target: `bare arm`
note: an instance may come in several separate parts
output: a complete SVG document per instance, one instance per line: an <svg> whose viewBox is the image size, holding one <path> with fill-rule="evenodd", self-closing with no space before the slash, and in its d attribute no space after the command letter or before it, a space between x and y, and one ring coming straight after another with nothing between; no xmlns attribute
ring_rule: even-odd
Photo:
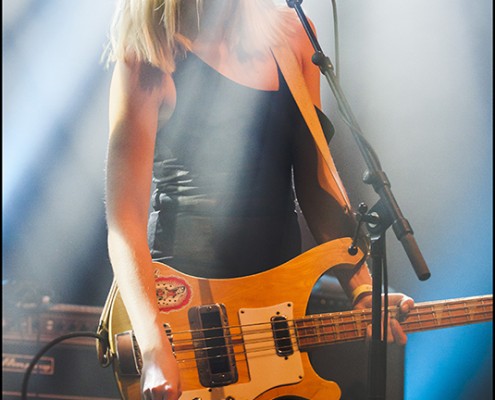
<svg viewBox="0 0 495 400"><path fill-rule="evenodd" d="M155 138L157 127L159 110L166 98L167 78L163 73L148 65L131 60L117 63L113 75L110 93L110 129L106 173L106 204L108 231L108 244L110 259L118 286L143 356L143 371L141 383L144 391L154 391L161 400L163 393L168 395L167 399L177 399L180 393L178 370L168 339L158 322L158 308L156 300L154 277L147 240L147 224Z"/></svg>

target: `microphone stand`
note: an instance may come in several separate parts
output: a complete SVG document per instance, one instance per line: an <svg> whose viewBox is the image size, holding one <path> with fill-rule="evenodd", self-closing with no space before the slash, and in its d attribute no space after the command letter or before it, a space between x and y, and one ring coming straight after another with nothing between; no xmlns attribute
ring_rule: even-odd
<svg viewBox="0 0 495 400"><path fill-rule="evenodd" d="M288 7L294 8L310 40L315 52L312 58L312 62L319 67L321 72L326 78L336 99L341 116L350 129L366 163L367 169L363 179L365 183L371 185L380 198L368 213L358 219L365 221L374 221L367 224L371 237L371 258L373 283L372 288L372 333L368 374L368 396L369 400L385 399L386 387L386 337L382 337L382 333L386 333L382 326L382 291L383 279L382 272L386 264L385 243L386 230L391 226L397 238L402 244L416 274L421 281L427 280L431 275L413 235L413 231L409 223L402 213L392 193L390 183L385 173L382 169L378 158L371 146L365 139L340 86L329 58L324 54L308 21L301 7L302 0L287 0ZM349 249L350 255L356 251L356 237ZM385 294L384 304L388 304Z"/></svg>

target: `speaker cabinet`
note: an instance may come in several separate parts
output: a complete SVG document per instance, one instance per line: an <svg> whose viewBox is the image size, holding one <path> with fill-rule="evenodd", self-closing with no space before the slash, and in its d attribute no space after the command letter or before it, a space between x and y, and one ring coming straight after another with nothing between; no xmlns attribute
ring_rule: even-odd
<svg viewBox="0 0 495 400"><path fill-rule="evenodd" d="M25 310L27 309L4 310L3 320L2 367L2 399L11 400L19 400L21 396L22 384L27 367L38 352L51 341L65 334L83 331L95 332L101 309L97 307L91 307L59 304L41 309ZM96 339L86 337L66 339L56 344L45 353L34 368L29 380L28 389L28 399L59 400L119 400L120 398L111 367L103 369L98 360L96 349Z"/></svg>

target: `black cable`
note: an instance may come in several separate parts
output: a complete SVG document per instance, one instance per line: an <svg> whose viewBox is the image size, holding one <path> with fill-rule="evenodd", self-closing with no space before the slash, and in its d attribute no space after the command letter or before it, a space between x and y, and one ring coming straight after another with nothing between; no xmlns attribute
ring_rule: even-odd
<svg viewBox="0 0 495 400"><path fill-rule="evenodd" d="M27 391L28 387L29 379L33 370L37 363L43 355L50 349L57 344L65 340L77 337L92 337L97 339L101 341L104 347L108 346L107 339L102 335L92 332L73 332L59 337L53 340L39 350L30 363L24 375L21 392L21 400L27 400Z"/></svg>

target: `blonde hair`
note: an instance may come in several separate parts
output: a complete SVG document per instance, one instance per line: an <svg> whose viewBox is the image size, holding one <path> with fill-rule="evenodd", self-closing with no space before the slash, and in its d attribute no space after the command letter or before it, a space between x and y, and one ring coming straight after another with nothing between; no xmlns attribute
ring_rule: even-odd
<svg viewBox="0 0 495 400"><path fill-rule="evenodd" d="M192 41L201 24L200 20L203 7L203 0L119 0L112 21L108 46L104 55L108 63L125 59L130 53L140 61L147 62L169 73L174 72L176 59L190 50ZM292 25L290 21L295 17L290 9L278 6L271 0L230 0L233 5L232 17L226 28L226 38L230 48L245 57L255 56L270 47L279 44L283 37L292 33Z"/></svg>

